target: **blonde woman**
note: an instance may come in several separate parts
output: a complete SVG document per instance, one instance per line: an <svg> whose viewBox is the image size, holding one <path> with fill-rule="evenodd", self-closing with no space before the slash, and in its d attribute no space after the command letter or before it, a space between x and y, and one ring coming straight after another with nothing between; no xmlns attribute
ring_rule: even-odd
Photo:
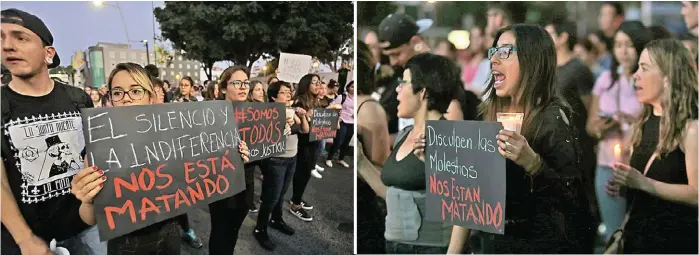
<svg viewBox="0 0 699 255"><path fill-rule="evenodd" d="M690 53L679 40L663 39L649 42L639 57L639 68L633 75L638 101L644 104L644 109L633 127L629 144L632 154L629 165L618 163L614 164L613 176L607 184L608 193L614 196L618 195L620 186L628 187L628 198L630 202L629 217L624 230L625 240L624 253L660 253L697 254L698 223L697 200L698 196L697 181L697 123L698 107L697 70L696 63Z"/></svg>
<svg viewBox="0 0 699 255"><path fill-rule="evenodd" d="M109 255L126 254L171 254L175 255L180 254L180 239L177 218L172 218L110 240L107 243ZM108 80L108 92L114 107L155 104L157 100L152 82L146 72L140 65L132 63L119 63L111 73ZM72 181L71 191L82 203L80 210L80 216L84 222L91 225L95 225L95 214L93 204L93 199L101 190L107 178L102 170L92 167L87 167L76 174ZM243 141L238 148L244 161L247 161L248 149Z"/></svg>

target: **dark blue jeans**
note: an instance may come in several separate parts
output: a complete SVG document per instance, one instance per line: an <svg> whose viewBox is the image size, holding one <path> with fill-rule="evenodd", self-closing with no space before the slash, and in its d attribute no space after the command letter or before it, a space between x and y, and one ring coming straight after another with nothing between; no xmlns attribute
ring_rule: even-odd
<svg viewBox="0 0 699 255"><path fill-rule="evenodd" d="M390 241L386 241L386 254L446 254L448 247L441 247L425 246L406 244Z"/></svg>
<svg viewBox="0 0 699 255"><path fill-rule="evenodd" d="M283 199L293 178L296 165L296 156L289 158L274 157L262 160L260 167L264 178L262 184L262 189L261 198L262 202L257 220L257 229L266 229L271 214L272 219L282 219L282 207L284 202Z"/></svg>
<svg viewBox="0 0 699 255"><path fill-rule="evenodd" d="M169 222L163 225L159 230L141 234L142 235L128 234L108 241L107 247L109 255L176 255L180 254L180 242L179 226L177 222L172 220L168 220Z"/></svg>
<svg viewBox="0 0 699 255"><path fill-rule="evenodd" d="M350 124L342 122L340 128L337 134L334 139L333 143L328 153L327 160L331 160L339 147L340 152L338 160L343 160L346 155L349 154L349 147L352 137L354 133L354 124Z"/></svg>

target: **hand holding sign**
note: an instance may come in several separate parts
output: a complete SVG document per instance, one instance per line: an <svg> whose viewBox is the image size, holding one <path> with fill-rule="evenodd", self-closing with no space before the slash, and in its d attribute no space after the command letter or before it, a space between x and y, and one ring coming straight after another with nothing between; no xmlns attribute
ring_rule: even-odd
<svg viewBox="0 0 699 255"><path fill-rule="evenodd" d="M248 163L249 161L249 152L246 142L241 140L239 146L239 151L240 153L244 163Z"/></svg>
<svg viewBox="0 0 699 255"><path fill-rule="evenodd" d="M103 170L99 170L96 166L92 166L84 169L77 173L74 177L71 183L71 191L78 199L84 203L92 204L94 197L103 189L103 183L107 180Z"/></svg>
<svg viewBox="0 0 699 255"><path fill-rule="evenodd" d="M499 147L498 150L502 156L513 161L518 165L522 166L529 175L534 175L541 163L538 155L529 145L525 137L515 132L507 130L500 130L499 134L495 137L499 140L497 143Z"/></svg>
<svg viewBox="0 0 699 255"><path fill-rule="evenodd" d="M415 156L419 158L421 161L425 161L424 155L426 143L425 140L425 136L424 134L420 134L415 140L413 147L414 152Z"/></svg>

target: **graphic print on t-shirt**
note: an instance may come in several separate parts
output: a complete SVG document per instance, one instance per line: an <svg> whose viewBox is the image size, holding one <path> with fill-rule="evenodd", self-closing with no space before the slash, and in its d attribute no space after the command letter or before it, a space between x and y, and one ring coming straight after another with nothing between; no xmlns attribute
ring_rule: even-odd
<svg viewBox="0 0 699 255"><path fill-rule="evenodd" d="M73 175L85 167L81 155L85 145L82 133L82 120L79 112L68 112L55 114L34 116L14 119L5 124L5 133L8 137L16 162L17 169L21 172L23 181L21 196L24 203L36 203L70 193L70 184Z"/></svg>

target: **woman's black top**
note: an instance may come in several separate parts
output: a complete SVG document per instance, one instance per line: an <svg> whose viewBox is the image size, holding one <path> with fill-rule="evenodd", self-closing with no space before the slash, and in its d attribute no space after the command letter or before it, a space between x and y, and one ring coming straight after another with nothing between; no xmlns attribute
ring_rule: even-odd
<svg viewBox="0 0 699 255"><path fill-rule="evenodd" d="M543 160L543 164L533 178L527 175L522 167L509 160L506 161L506 204L505 235L492 235L492 253L588 253L588 244L582 232L590 228L589 202L584 190L581 173L581 150L576 137L576 132L572 125L569 110L556 104L551 104L543 109L532 125L539 123L541 128L527 139L530 146Z"/></svg>
<svg viewBox="0 0 699 255"><path fill-rule="evenodd" d="M663 253L686 254L697 254L698 220L699 215L696 207L665 200L642 191L634 190L629 190L630 218L625 228L625 253L641 253L652 254ZM686 170L685 153L678 147L673 151L656 158L646 173L646 177L662 182L672 184L688 184ZM639 145L635 147L630 164L634 168L642 173L656 148L659 138L660 117L652 115L643 126L642 139Z"/></svg>

